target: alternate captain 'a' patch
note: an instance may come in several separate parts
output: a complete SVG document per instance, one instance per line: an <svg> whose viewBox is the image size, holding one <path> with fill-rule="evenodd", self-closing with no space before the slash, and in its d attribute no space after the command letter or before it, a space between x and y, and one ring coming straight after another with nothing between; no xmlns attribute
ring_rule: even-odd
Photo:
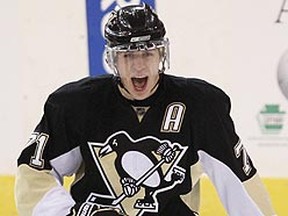
<svg viewBox="0 0 288 216"><path fill-rule="evenodd" d="M126 214L131 215L141 215L145 212L151 212L158 213L159 201L157 194L164 193L172 189L177 185L182 183L185 177L185 169L179 166L179 162L184 155L188 147L181 146L179 143L172 143L168 140L161 140L152 136L147 136L134 140L126 131L118 131L107 138L104 143L92 142L88 143L96 165L100 172L107 188L108 194L91 193L86 202L92 202L101 206L111 206L119 209Z"/></svg>

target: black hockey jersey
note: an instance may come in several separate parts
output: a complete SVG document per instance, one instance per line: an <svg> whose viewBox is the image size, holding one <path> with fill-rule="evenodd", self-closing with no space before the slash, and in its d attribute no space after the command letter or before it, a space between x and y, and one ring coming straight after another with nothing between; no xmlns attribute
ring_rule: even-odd
<svg viewBox="0 0 288 216"><path fill-rule="evenodd" d="M195 183L192 178L193 169L198 163L212 180L229 215L262 215L260 211L246 191L242 183L255 176L256 170L237 134L230 116L230 101L228 96L220 89L202 80L182 78L169 75L161 75L158 90L150 97L142 101L129 100L122 96L116 78L110 74L95 78L87 78L65 85L50 95L45 105L43 118L31 136L27 145L18 159L18 191L19 207L35 215L45 215L62 216L68 214L72 206L76 203L82 207L82 215L87 215L93 205L103 208L108 207L117 208L125 215L179 215L183 216L194 215L191 203L193 197L189 197ZM61 187L63 176L77 175L69 193ZM30 191L25 200L21 195L26 190ZM29 207L25 206L25 201L29 203Z"/></svg>

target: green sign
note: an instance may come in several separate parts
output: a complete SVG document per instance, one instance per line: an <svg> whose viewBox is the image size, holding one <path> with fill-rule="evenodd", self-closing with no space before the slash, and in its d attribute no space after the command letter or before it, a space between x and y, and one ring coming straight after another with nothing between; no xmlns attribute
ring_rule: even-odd
<svg viewBox="0 0 288 216"><path fill-rule="evenodd" d="M285 111L281 111L280 108L281 107L277 104L266 104L263 109L259 112L258 117L258 122L260 126L263 133L274 134L278 134L282 130L284 123L284 119Z"/></svg>

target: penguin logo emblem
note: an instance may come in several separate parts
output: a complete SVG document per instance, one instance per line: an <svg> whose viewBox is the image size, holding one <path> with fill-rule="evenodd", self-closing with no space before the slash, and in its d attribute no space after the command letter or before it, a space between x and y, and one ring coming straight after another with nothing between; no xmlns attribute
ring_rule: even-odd
<svg viewBox="0 0 288 216"><path fill-rule="evenodd" d="M127 132L123 131L118 131L107 138L104 143L88 142L89 146L97 167L110 194L102 194L101 197L109 197L109 202L107 199L105 203L118 208L125 212L128 209L133 209L133 213L127 212L133 215L141 215L145 212L158 212L159 202L158 194L166 192L172 189L177 185L183 183L185 176L185 169L180 166L179 163L188 148L187 146L182 146L178 143L172 143L168 140L161 140L153 136L148 136L135 140L131 138ZM99 194L92 194L93 200L100 201ZM98 204L104 204L104 203L97 203Z"/></svg>

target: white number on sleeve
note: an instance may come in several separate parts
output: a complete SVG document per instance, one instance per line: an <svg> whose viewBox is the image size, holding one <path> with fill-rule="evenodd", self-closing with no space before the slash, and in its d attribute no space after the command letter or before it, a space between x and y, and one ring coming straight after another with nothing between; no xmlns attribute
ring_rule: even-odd
<svg viewBox="0 0 288 216"><path fill-rule="evenodd" d="M31 145L32 143L36 143L36 148L34 154L31 158L30 161L30 165L35 167L42 168L44 167L43 153L44 149L49 137L50 136L44 133L33 133L30 137L30 138L27 145Z"/></svg>
<svg viewBox="0 0 288 216"><path fill-rule="evenodd" d="M239 140L237 144L234 147L234 151L236 158L240 158L238 157L242 156L243 164L243 171L244 171L246 175L250 175L249 174L252 169L252 168L249 161L249 157L246 150L240 140Z"/></svg>

